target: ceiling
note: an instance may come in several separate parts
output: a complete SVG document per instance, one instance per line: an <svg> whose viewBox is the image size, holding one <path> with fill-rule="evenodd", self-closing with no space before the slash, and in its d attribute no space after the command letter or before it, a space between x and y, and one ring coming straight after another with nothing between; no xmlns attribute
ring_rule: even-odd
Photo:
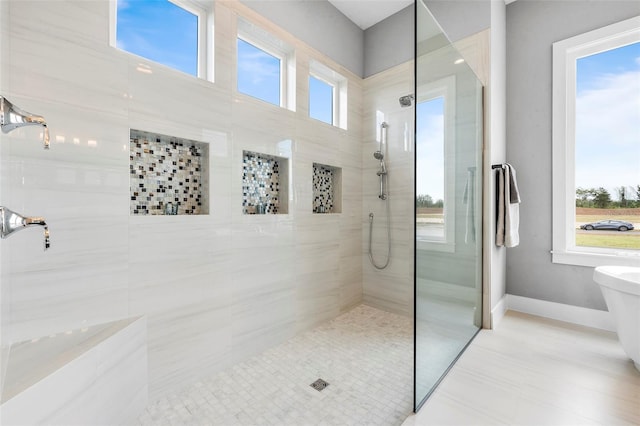
<svg viewBox="0 0 640 426"><path fill-rule="evenodd" d="M410 5L414 3L414 0L327 0L331 3L354 23L364 30L370 27ZM509 4L517 0L505 0L505 4Z"/></svg>
<svg viewBox="0 0 640 426"><path fill-rule="evenodd" d="M414 3L414 0L328 0L341 12L362 29L364 30Z"/></svg>

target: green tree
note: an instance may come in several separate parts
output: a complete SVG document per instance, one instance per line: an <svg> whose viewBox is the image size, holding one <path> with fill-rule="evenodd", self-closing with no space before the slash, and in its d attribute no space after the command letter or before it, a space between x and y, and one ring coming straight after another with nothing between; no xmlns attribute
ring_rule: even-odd
<svg viewBox="0 0 640 426"><path fill-rule="evenodd" d="M587 189L578 187L576 190L576 207L593 207L593 200L595 197L595 189Z"/></svg>
<svg viewBox="0 0 640 426"><path fill-rule="evenodd" d="M596 190L594 199L594 203L595 207L600 208L606 208L610 206L611 202L611 197L608 191L602 187L601 187Z"/></svg>
<svg viewBox="0 0 640 426"><path fill-rule="evenodd" d="M416 196L416 206L419 207L433 207L433 200L431 196L427 194L420 194Z"/></svg>
<svg viewBox="0 0 640 426"><path fill-rule="evenodd" d="M627 191L626 187L625 186L621 186L621 187L616 188L617 194L618 192L619 206L623 208L627 207L628 201L626 197Z"/></svg>

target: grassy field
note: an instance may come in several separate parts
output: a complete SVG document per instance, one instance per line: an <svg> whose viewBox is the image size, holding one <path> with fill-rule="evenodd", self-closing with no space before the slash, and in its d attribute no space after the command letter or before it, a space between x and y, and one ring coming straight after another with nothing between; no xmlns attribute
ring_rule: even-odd
<svg viewBox="0 0 640 426"><path fill-rule="evenodd" d="M589 233L582 233L576 234L576 246L599 247L630 249L640 249L640 232L636 231L620 233L620 235L608 235L598 234L599 231L592 231Z"/></svg>

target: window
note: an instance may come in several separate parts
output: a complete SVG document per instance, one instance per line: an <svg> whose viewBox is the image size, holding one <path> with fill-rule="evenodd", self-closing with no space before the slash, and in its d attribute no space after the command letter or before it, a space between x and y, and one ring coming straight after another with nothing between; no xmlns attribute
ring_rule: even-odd
<svg viewBox="0 0 640 426"><path fill-rule="evenodd" d="M309 80L309 116L317 120L345 129L347 128L347 94L346 90L347 86L347 82L346 78L319 62L311 60L309 64L310 71Z"/></svg>
<svg viewBox="0 0 640 426"><path fill-rule="evenodd" d="M281 102L281 59L272 55L248 42L238 38L237 42L238 72L238 91L270 103L280 106Z"/></svg>
<svg viewBox="0 0 640 426"><path fill-rule="evenodd" d="M640 16L553 44L553 262L592 266L607 264L627 265L640 263L640 155Z"/></svg>
<svg viewBox="0 0 640 426"><path fill-rule="evenodd" d="M272 104L295 111L295 62L293 48L267 32L249 22L239 18L238 23L237 52L237 91Z"/></svg>
<svg viewBox="0 0 640 426"><path fill-rule="evenodd" d="M334 124L333 113L334 87L328 83L310 74L309 79L309 116L315 119L332 125Z"/></svg>
<svg viewBox="0 0 640 426"><path fill-rule="evenodd" d="M455 97L455 77L451 76L419 87L416 109L416 236L419 249L453 252L455 239L455 137L454 133Z"/></svg>
<svg viewBox="0 0 640 426"><path fill-rule="evenodd" d="M194 76L207 77L207 21L209 19L205 10L194 3L184 0L139 0L133 1L113 0L112 21L111 44L118 48ZM211 80L213 74L211 69L209 76Z"/></svg>

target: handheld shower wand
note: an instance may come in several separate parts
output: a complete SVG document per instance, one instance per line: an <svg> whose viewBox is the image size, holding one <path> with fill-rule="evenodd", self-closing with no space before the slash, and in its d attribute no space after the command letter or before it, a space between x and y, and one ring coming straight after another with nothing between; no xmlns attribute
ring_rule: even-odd
<svg viewBox="0 0 640 426"><path fill-rule="evenodd" d="M376 173L380 180L380 194L377 196L382 200L386 200L385 188L385 184L387 172L384 160L384 155L382 151L383 147L383 139L386 146L386 140L388 125L386 122L382 122L380 126L381 126L381 132L379 150L373 153L374 158L380 161L380 170Z"/></svg>
<svg viewBox="0 0 640 426"><path fill-rule="evenodd" d="M368 253L371 264L377 269L384 269L389 265L391 256L391 239L390 216L390 208L387 194L385 192L385 185L387 178L387 169L384 161L383 146L383 140L386 147L388 125L386 122L382 122L380 126L381 132L379 150L373 153L374 158L380 161L380 169L376 173L380 180L380 192L378 196L379 199L385 202L386 211L387 239L387 255L384 264L378 266L373 257L372 247L373 231L374 214L372 211L369 215L369 242Z"/></svg>

